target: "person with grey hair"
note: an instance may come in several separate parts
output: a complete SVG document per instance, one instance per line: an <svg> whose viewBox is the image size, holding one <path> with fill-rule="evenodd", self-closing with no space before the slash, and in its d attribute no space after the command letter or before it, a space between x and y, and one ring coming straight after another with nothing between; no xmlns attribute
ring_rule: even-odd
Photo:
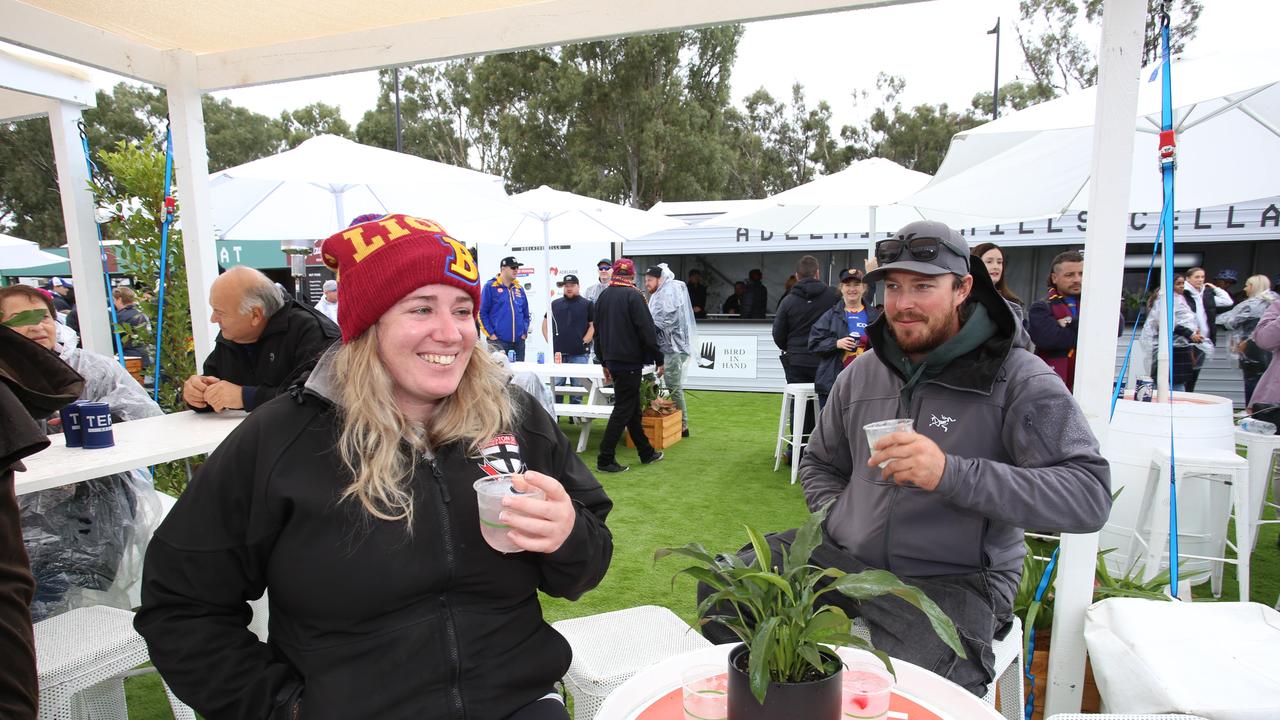
<svg viewBox="0 0 1280 720"><path fill-rule="evenodd" d="M331 279L324 282L322 287L323 297L313 306L336 324L338 323L338 285L337 281Z"/></svg>
<svg viewBox="0 0 1280 720"><path fill-rule="evenodd" d="M338 326L322 313L293 299L261 272L244 266L237 266L230 269L214 281L210 291L211 321L221 327L214 349L204 361L202 374L190 376L184 384L183 397L188 406L199 412L235 409L253 410L307 376L319 357L341 335Z"/></svg>

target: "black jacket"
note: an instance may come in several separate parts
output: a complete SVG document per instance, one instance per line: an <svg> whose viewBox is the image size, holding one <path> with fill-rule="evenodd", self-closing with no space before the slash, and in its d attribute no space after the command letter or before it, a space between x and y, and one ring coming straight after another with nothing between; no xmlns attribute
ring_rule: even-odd
<svg viewBox="0 0 1280 720"><path fill-rule="evenodd" d="M1214 290L1207 283L1203 289L1201 296L1204 300L1206 318L1209 330L1208 338L1216 347L1217 329L1216 318L1218 311ZM1199 300L1193 291L1188 288L1182 292L1193 312L1197 311Z"/></svg>
<svg viewBox="0 0 1280 720"><path fill-rule="evenodd" d="M808 350L820 360L815 379L815 387L818 393L825 395L829 394L838 376L845 366L843 361L844 353L836 344L839 339L849 335L848 326L845 316L844 302L842 298L814 323L809 336ZM882 310L864 304L868 327L881 316Z"/></svg>
<svg viewBox="0 0 1280 720"><path fill-rule="evenodd" d="M691 306L694 310L694 316L699 319L707 317L707 287L701 283L696 285L687 283L686 285L690 300Z"/></svg>
<svg viewBox="0 0 1280 720"><path fill-rule="evenodd" d="M119 324L132 326L136 332L145 330L150 328L150 319L135 305L130 305L117 311L116 318ZM143 368L151 367L150 351L150 347L135 337L132 343L124 345L123 349L126 356L135 356L141 358Z"/></svg>
<svg viewBox="0 0 1280 720"><path fill-rule="evenodd" d="M664 357L658 346L656 328L643 297L636 288L628 286L610 286L600 293L596 301L595 316L595 348L608 368L638 369L650 363L662 366Z"/></svg>
<svg viewBox="0 0 1280 720"><path fill-rule="evenodd" d="M415 500L412 533L402 523L371 519L357 502L339 500L350 479L334 447L340 429L333 405L313 391L296 388L251 414L213 453L157 531L146 553L141 609L134 624L148 643L151 659L178 696L210 720L356 720L499 720L546 694L568 669L572 649L543 619L536 591L575 600L602 580L612 555L612 538L604 522L612 503L551 418L525 392L512 389L520 414L513 436L494 438L528 467L561 480L578 511L573 532L556 553L497 553L481 537L473 482L487 473L459 444L440 448L435 459L419 462L408 484ZM245 627L251 615L246 601L259 596L269 589L270 637L264 645ZM301 715L291 712L300 696Z"/></svg>
<svg viewBox="0 0 1280 720"><path fill-rule="evenodd" d="M790 292L780 302L773 320L772 333L775 344L784 354L789 365L803 367L817 367L820 359L809 350L809 336L814 323L836 303L841 302L840 292L815 278L807 278L796 283Z"/></svg>
<svg viewBox="0 0 1280 720"><path fill-rule="evenodd" d="M244 345L227 340L219 333L213 350L203 363L204 373L253 390L245 393L245 410L251 410L265 403L305 376L315 365L318 358L341 335L338 326L314 308L288 299L284 307L271 316L257 343ZM210 408L191 408L199 412L210 412Z"/></svg>
<svg viewBox="0 0 1280 720"><path fill-rule="evenodd" d="M35 596L35 584L25 549L19 509L14 493L14 471L25 469L22 460L48 447L50 442L39 421L74 400L83 391L84 379L52 352L9 328L0 326L0 717L9 720L34 720L37 716L38 685L35 648L29 607Z"/></svg>
<svg viewBox="0 0 1280 720"><path fill-rule="evenodd" d="M745 293L742 297L741 317L746 318L765 318L767 311L767 289L761 281L747 281Z"/></svg>

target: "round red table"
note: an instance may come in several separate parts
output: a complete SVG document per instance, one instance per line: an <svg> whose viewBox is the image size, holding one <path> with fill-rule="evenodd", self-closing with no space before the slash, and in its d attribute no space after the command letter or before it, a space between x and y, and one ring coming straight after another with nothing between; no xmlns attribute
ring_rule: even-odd
<svg viewBox="0 0 1280 720"><path fill-rule="evenodd" d="M681 673L692 666L706 664L727 666L727 657L734 644L723 644L671 657L642 670L608 696L597 715L595 720L683 720L681 689ZM888 718L892 720L1002 720L1002 716L992 707L959 686L940 676L905 661L893 659L897 680ZM880 661L865 651L841 647L836 650L845 661Z"/></svg>

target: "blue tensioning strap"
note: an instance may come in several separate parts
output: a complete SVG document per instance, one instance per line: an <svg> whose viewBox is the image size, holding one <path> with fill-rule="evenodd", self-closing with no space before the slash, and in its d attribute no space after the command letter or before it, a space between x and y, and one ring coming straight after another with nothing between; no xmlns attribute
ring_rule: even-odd
<svg viewBox="0 0 1280 720"><path fill-rule="evenodd" d="M164 321L164 316L167 276L168 242L173 215L169 211L168 200L171 194L172 183L173 151L172 135L166 119L166 137L164 191L160 210L163 216L158 289L157 326L155 337L155 348L153 375L153 398L158 404L161 384L161 372L162 360L161 356Z"/></svg>
<svg viewBox="0 0 1280 720"><path fill-rule="evenodd" d="M1168 376L1169 388L1173 387L1173 337L1172 326L1174 315L1173 281L1174 265L1174 208L1175 164L1172 151L1165 152L1165 147L1173 147L1172 106L1170 47L1170 20L1167 3L1162 3L1160 20L1162 51L1161 169L1163 184L1163 205L1161 217L1161 231L1165 238L1164 247L1165 323L1169 326L1169 361L1165 370ZM1178 537L1176 467L1174 428L1173 397L1171 389L1169 408L1170 437L1169 442L1170 467L1169 488L1169 549L1170 585L1171 595L1176 598L1178 593Z"/></svg>
<svg viewBox="0 0 1280 720"><path fill-rule="evenodd" d="M1035 630L1033 625L1028 628L1029 641L1025 659L1024 677L1030 681L1024 711L1024 720L1031 720L1035 695L1035 675L1031 672L1032 662L1032 653L1035 643ZM1038 583L1034 596L1034 601L1041 601L1046 591L1055 566L1061 546L1059 545L1053 552Z"/></svg>
<svg viewBox="0 0 1280 720"><path fill-rule="evenodd" d="M122 341L120 334L116 329L119 322L112 295L112 290L108 268L108 260L103 240L101 226L97 222L95 217L94 221L98 239L98 245L111 325L117 359L121 366L125 366ZM82 146L86 161L88 171L91 181L98 171L92 160L85 126L81 121L78 126L82 142Z"/></svg>

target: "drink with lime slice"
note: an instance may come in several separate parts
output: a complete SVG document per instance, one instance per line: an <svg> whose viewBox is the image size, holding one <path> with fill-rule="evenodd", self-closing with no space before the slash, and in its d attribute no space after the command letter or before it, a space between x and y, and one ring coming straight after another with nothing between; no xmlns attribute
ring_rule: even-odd
<svg viewBox="0 0 1280 720"><path fill-rule="evenodd" d="M508 536L509 527L498 518L504 509L502 499L509 496L531 497L542 500L544 493L538 489L528 485L524 491L516 490L512 483L513 474L500 474L492 476L487 476L476 481L473 486L476 490L481 534L489 545L496 550L503 553L523 552ZM510 515L515 510L507 510Z"/></svg>

